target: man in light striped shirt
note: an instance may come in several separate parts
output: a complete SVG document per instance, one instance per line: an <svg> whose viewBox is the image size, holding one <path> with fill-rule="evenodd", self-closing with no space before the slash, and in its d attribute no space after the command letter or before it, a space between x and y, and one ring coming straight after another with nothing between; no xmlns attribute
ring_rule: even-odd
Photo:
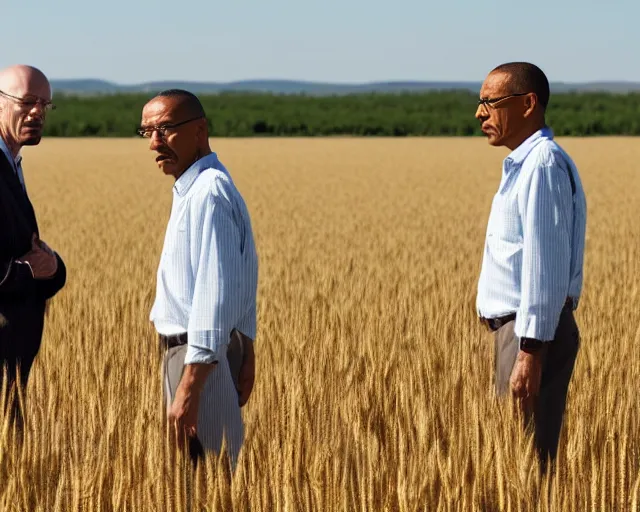
<svg viewBox="0 0 640 512"><path fill-rule="evenodd" d="M246 205L227 170L210 148L208 126L203 107L197 97L185 90L173 89L158 94L144 106L139 134L150 139L150 149L157 153L156 162L161 170L174 178L172 207L157 275L156 297L150 315L165 350L163 377L169 423L177 430L179 447L189 440L189 450L195 462L207 449L220 453L224 437L234 468L244 436L240 407L246 403L253 386L255 364L253 346L256 330L256 300L258 263L249 214Z"/></svg>
<svg viewBox="0 0 640 512"><path fill-rule="evenodd" d="M482 322L495 332L495 383L498 396L511 392L522 408L527 425L533 419L535 441L543 469L556 457L567 392L579 346L580 334L573 314L582 291L586 216L585 194L575 164L563 149L554 141L551 129L546 125L545 112L550 96L548 80L542 70L530 63L514 62L498 66L487 77L482 86L476 117L482 124L482 129L492 146L506 146L511 152L503 162L501 182L494 197L489 218L477 296L477 310Z"/></svg>

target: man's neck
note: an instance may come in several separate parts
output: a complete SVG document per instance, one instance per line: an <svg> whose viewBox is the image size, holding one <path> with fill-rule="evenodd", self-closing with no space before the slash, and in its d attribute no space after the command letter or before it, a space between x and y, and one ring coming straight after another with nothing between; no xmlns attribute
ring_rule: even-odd
<svg viewBox="0 0 640 512"><path fill-rule="evenodd" d="M524 129L516 136L505 144L508 149L512 151L519 147L521 144L534 134L545 127L546 125L545 121L543 120Z"/></svg>
<svg viewBox="0 0 640 512"><path fill-rule="evenodd" d="M212 152L211 148L208 146L200 152L197 160L199 160L211 154Z"/></svg>
<svg viewBox="0 0 640 512"><path fill-rule="evenodd" d="M206 149L200 150L198 152L194 160L191 165L190 165L177 175L174 175L174 180L176 181L193 165L198 161L203 158L211 154L212 152L211 148L207 147Z"/></svg>

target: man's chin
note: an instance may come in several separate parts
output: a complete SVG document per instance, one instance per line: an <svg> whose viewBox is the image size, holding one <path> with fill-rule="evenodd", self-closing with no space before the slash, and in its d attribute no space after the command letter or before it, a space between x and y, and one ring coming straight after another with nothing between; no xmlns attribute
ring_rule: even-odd
<svg viewBox="0 0 640 512"><path fill-rule="evenodd" d="M498 147L503 145L503 141L501 137L496 136L492 134L488 134L487 137L488 144L495 147Z"/></svg>
<svg viewBox="0 0 640 512"><path fill-rule="evenodd" d="M34 136L28 137L23 139L21 143L22 146L33 146L38 145L41 141L42 137L43 136L39 135L38 136Z"/></svg>
<svg viewBox="0 0 640 512"><path fill-rule="evenodd" d="M173 176L175 173L175 165L173 162L167 161L161 161L157 163L158 166L165 175L169 175Z"/></svg>

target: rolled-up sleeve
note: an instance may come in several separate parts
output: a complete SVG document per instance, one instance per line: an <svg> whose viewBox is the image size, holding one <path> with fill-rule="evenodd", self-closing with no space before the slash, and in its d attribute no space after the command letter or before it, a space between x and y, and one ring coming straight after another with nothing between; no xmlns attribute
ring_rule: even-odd
<svg viewBox="0 0 640 512"><path fill-rule="evenodd" d="M238 316L240 302L241 244L240 231L233 214L231 204L225 196L217 194L215 190L211 190L192 211L198 212L191 218L191 230L198 235L191 237L191 250L195 283L191 310L189 318L188 333L189 346L185 364L196 362L214 362L219 360L228 345L230 333Z"/></svg>
<svg viewBox="0 0 640 512"><path fill-rule="evenodd" d="M570 282L571 242L573 207L571 184L567 173L571 171L557 165L549 164L536 167L527 178L527 182L523 189L519 204L523 227L523 246L521 284L521 299L515 326L515 334L519 337L526 337L546 341L553 340L563 305L567 297Z"/></svg>
<svg viewBox="0 0 640 512"><path fill-rule="evenodd" d="M215 353L208 349L202 348L202 347L189 344L185 357L184 364L214 364L218 362L219 358L217 353Z"/></svg>

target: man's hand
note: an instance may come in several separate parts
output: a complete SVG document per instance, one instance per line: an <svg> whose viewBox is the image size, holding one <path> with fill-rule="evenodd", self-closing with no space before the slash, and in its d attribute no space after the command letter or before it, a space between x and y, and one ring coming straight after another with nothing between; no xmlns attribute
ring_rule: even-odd
<svg viewBox="0 0 640 512"><path fill-rule="evenodd" d="M530 417L533 412L540 389L543 363L545 354L547 349L546 343L543 347L534 353L519 351L510 378L510 386L514 398L518 400L526 420Z"/></svg>
<svg viewBox="0 0 640 512"><path fill-rule="evenodd" d="M240 370L238 379L239 393L239 406L242 407L246 404L253 389L255 378L255 354L254 352L253 341L246 337L245 337L243 346L244 348L243 361Z"/></svg>
<svg viewBox="0 0 640 512"><path fill-rule="evenodd" d="M52 277L56 274L58 266L57 258L52 250L34 233L32 236L32 243L31 250L19 259L19 261L29 263L35 279L48 279Z"/></svg>
<svg viewBox="0 0 640 512"><path fill-rule="evenodd" d="M189 364L184 366L184 371L180 382L177 388L175 397L167 412L167 415L170 427L174 427L179 448L184 448L185 433L187 437L196 437L197 433L197 424L200 396L208 375L212 370L215 365L209 364Z"/></svg>

